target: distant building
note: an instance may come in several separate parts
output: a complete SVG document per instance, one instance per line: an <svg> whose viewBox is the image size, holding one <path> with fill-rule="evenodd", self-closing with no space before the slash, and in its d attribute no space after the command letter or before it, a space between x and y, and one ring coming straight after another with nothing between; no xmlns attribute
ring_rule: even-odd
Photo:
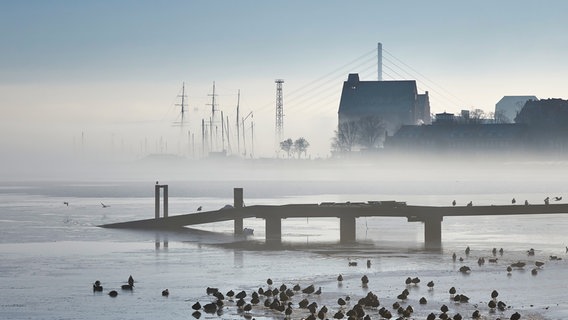
<svg viewBox="0 0 568 320"><path fill-rule="evenodd" d="M528 134L528 129L526 125L516 124L460 124L450 121L453 115L444 113L443 119L437 119L436 123L432 125L418 126L402 126L394 136L388 138L385 142L385 148L402 151L425 151L429 152L452 151L495 152L517 151L524 150L526 141Z"/></svg>
<svg viewBox="0 0 568 320"><path fill-rule="evenodd" d="M528 101L523 108L518 114L515 119L516 123L527 125L530 129L531 142L535 150L548 150L564 152L568 151L568 100L558 99L543 99L536 101Z"/></svg>
<svg viewBox="0 0 568 320"><path fill-rule="evenodd" d="M568 150L568 100L556 99L546 99L542 100L528 100L514 119L515 123L490 123L483 121L473 121L463 110L460 116L445 112L436 114L436 118L432 125L413 126L409 125L402 126L396 133L385 141L385 149L400 151L423 151L436 153L447 151L472 152L480 154L489 153L531 152L537 155L551 155L555 154L564 155Z"/></svg>
<svg viewBox="0 0 568 320"><path fill-rule="evenodd" d="M521 110L527 101L538 101L538 98L535 96L530 96L504 96L495 106L495 117L498 122L505 123L513 123L516 116Z"/></svg>
<svg viewBox="0 0 568 320"><path fill-rule="evenodd" d="M417 90L416 81L412 80L392 81L360 81L358 74L349 74L347 81L344 82L339 109L339 124L350 121L356 121L364 117L371 116L375 116L379 118L384 122L385 128L389 134L396 132L402 125L431 124L430 113L430 107L428 93L418 94Z"/></svg>

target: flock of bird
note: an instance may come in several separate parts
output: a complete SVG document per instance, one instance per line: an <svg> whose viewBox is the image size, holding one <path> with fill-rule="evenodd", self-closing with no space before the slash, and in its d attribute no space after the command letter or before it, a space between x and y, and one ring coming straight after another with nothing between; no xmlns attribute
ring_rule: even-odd
<svg viewBox="0 0 568 320"><path fill-rule="evenodd" d="M252 318L252 313L255 308L264 308L264 311L271 310L277 314L282 314L286 320L294 317L306 320L342 319L355 320L370 320L378 314L380 319L416 319L412 305L408 303L410 293L409 288L418 287L421 282L420 277L407 277L404 282L406 286L396 298L397 300L390 306L382 305L377 295L370 291L364 296L357 300L347 296L337 298L337 305L319 306L317 296L321 294L321 287L316 291L313 284L301 289L299 284L289 287L283 284L279 287L275 287L271 279L267 280L267 288L262 287L249 293L243 290L236 294L231 289L224 295L216 288L207 288L206 293L214 297L214 301L202 306L198 301L193 306L194 311L193 316L198 319L201 315L201 311L208 313L222 315L224 306L235 305L237 312L246 318ZM501 317L510 307L504 302L497 299L499 295L498 290L493 290L488 298L487 306L490 315L494 315L498 310ZM440 313L431 313L426 316L426 320L443 319L460 320L464 318L458 311L450 315L451 311L447 304L443 304L440 308ZM456 304L468 304L470 298L464 294L458 294L454 286L448 290L450 301ZM475 304L475 310L471 315L472 320L485 318ZM361 288L368 288L371 279L364 274L361 278ZM522 319L518 312L513 312L508 319L515 320ZM509 267L524 268L524 262L516 262ZM423 296L417 300L420 305L424 305L428 303L427 299ZM471 272L471 268L462 265L459 272ZM434 290L434 280L427 282L428 290ZM344 281L344 277L340 273L337 277L338 284ZM536 266L540 268L545 263L537 262ZM469 246L465 251L469 256L470 250ZM493 249L493 254L497 254L497 249ZM349 265L354 266L353 261L349 261ZM529 254L535 250L528 250ZM504 250L498 250L502 254Z"/></svg>
<svg viewBox="0 0 568 320"><path fill-rule="evenodd" d="M550 205L550 197L547 196L544 200L544 204L548 205L549 203ZM552 198L555 201L560 201L564 198L561 196L556 196ZM473 206L473 201L469 201L466 205L466 206L471 207ZM511 204L515 205L517 202L518 201L514 198L512 198L511 203ZM456 206L457 204L456 200L453 200L452 202L452 206ZM528 200L525 200L524 205L529 205L529 204Z"/></svg>
<svg viewBox="0 0 568 320"><path fill-rule="evenodd" d="M192 316L197 320L202 316L202 312L212 315L220 316L230 308L236 308L236 314L250 320L256 314L260 314L275 318L313 320L341 319L354 320L386 319L418 319L414 314L414 308L410 302L416 300L420 306L428 304L426 297L411 297L411 293L416 291L422 282L419 277L407 277L404 281L404 287L392 305L381 302L376 294L368 290L371 280L366 274L360 278L360 286L367 293L358 299L347 296L338 297L336 304L321 305L322 288L311 284L302 288L299 284L290 285L282 284L278 286L270 278L266 280L266 286L261 286L257 289L248 292L244 290L229 290L224 294L216 287L207 287L205 291L208 302L203 304L197 301L190 306L193 310ZM426 316L425 320L460 320L465 318L478 319L504 319L505 313L511 314L508 319L513 320L521 320L521 315L513 310L503 301L499 299L499 292L493 289L487 298L486 308L480 308L484 303L470 304L475 310L468 316L461 315L458 310L464 311L464 307L458 309L458 305L469 304L470 297L457 291L453 286L448 290L450 303L440 305L439 312L431 312ZM505 250L494 248L491 252L493 257L488 257L489 263L497 263L498 259L497 254L503 256ZM507 274L510 275L514 268L521 269L527 266L526 262L518 261L507 266ZM131 275L126 283L120 287L124 291L132 291L134 287L134 280ZM103 288L99 280L93 283L93 292L102 292ZM532 274L536 275L535 270L542 268L545 263L540 261L534 261L535 267ZM468 273L473 272L469 266L463 265L458 270L462 273ZM429 292L434 290L435 284L431 279L426 285ZM345 280L343 275L339 274L336 279L340 287ZM535 250L531 248L526 252L528 256L535 256ZM118 294L117 290L111 290L108 295L115 298ZM485 264L485 257L480 257L477 261L480 266ZM469 245L464 252L466 256L470 256L471 250ZM162 290L162 296L169 296L169 289ZM550 256L550 260L562 260L557 256ZM456 253L451 256L455 263L458 259ZM367 259L367 267L371 267L371 262ZM452 305L456 305L456 310L452 310ZM348 261L351 267L354 261ZM465 261L461 256L459 262ZM393 298L384 298L388 300Z"/></svg>

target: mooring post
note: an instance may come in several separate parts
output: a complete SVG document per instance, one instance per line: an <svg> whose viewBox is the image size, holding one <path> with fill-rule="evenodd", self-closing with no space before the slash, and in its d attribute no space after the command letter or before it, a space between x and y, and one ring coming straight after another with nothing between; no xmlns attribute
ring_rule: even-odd
<svg viewBox="0 0 568 320"><path fill-rule="evenodd" d="M441 238L442 231L441 227L443 218L443 216L439 215L435 215L424 218L425 248L441 248L442 243Z"/></svg>
<svg viewBox="0 0 568 320"><path fill-rule="evenodd" d="M266 240L265 240L267 245L277 245L281 244L281 217L277 216L273 217L269 217L265 218L265 226Z"/></svg>
<svg viewBox="0 0 568 320"><path fill-rule="evenodd" d="M160 186L156 184L155 187L155 219L159 219L160 215Z"/></svg>
<svg viewBox="0 0 568 320"><path fill-rule="evenodd" d="M355 242L356 240L356 218L351 216L347 217L340 217L340 243Z"/></svg>
<svg viewBox="0 0 568 320"><path fill-rule="evenodd" d="M243 188L234 188L234 208L242 208L243 206ZM243 229L244 227L243 222L243 218L241 217L235 217L234 220L234 233L237 235L243 234Z"/></svg>
<svg viewBox="0 0 568 320"><path fill-rule="evenodd" d="M164 211L163 216L164 218L168 218L168 185L164 185L162 186L164 191L163 190L164 198L163 209Z"/></svg>

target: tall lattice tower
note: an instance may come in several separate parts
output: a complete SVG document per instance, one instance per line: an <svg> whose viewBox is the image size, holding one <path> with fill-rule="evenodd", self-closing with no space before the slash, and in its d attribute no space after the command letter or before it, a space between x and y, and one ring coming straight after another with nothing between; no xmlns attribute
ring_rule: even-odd
<svg viewBox="0 0 568 320"><path fill-rule="evenodd" d="M276 110L275 133L275 137L277 145L282 139L283 135L283 100L282 85L285 81L281 79L275 79L276 87Z"/></svg>

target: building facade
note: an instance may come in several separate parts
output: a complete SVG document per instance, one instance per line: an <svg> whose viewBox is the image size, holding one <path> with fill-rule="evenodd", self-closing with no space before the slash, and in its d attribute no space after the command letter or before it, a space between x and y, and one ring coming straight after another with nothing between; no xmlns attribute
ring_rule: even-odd
<svg viewBox="0 0 568 320"><path fill-rule="evenodd" d="M390 81L361 81L358 74L349 74L347 81L344 82L339 107L338 116L340 124L346 122L353 121L357 121L362 118L371 116L381 119L388 134L394 134L402 125L431 124L429 99L427 91L423 94L418 94L417 90L416 81L412 80Z"/></svg>

